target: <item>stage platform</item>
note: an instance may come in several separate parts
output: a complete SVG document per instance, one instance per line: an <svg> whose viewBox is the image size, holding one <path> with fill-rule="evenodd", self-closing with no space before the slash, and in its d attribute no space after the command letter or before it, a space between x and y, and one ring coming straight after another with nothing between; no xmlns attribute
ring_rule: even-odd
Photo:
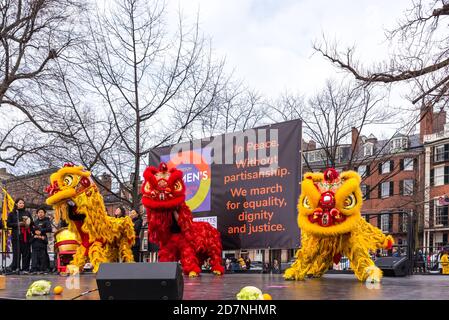
<svg viewBox="0 0 449 320"><path fill-rule="evenodd" d="M211 274L204 274L198 278L185 278L184 300L235 300L235 294L243 287L249 285L255 286L272 295L273 299L280 300L322 300L331 299L370 300L375 299L398 300L417 299L444 300L449 299L448 291L449 285L449 276L437 275L417 275L406 277L384 277L382 283L377 285L367 285L356 280L354 276L349 274L326 274L322 279L308 279L304 281L284 281L281 275L253 274L228 274L222 277L218 277ZM42 300L70 300L77 297L84 292L97 288L95 274L87 274L79 276L79 289L70 286L77 286L76 281L67 283L67 277L55 275L6 275L6 289L0 291L0 299L8 299L21 300L25 299ZM60 285L65 288L63 294L58 296L51 294L50 296L25 298L26 291L31 282L42 279L52 281L53 286ZM98 291L94 291L78 298L80 300L99 300Z"/></svg>

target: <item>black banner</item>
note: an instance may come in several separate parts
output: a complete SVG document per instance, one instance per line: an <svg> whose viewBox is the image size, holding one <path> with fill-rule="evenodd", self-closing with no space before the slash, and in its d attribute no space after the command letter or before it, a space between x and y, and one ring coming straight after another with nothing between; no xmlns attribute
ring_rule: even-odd
<svg viewBox="0 0 449 320"><path fill-rule="evenodd" d="M184 172L184 180L187 190L187 202L193 213L195 220L208 221L221 232L224 249L281 248L297 248L300 242L299 231L296 221L297 212L296 205L299 194L299 185L301 178L301 121L294 120L248 130L156 149L152 150L149 160L150 164L156 166L162 161L167 162L169 167L175 166Z"/></svg>

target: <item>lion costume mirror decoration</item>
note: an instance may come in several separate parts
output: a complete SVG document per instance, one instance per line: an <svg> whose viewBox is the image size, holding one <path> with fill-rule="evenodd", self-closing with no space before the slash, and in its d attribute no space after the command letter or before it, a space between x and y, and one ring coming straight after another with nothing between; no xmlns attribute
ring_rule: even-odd
<svg viewBox="0 0 449 320"><path fill-rule="evenodd" d="M374 263L369 254L369 250L384 249L390 249L393 244L393 237L384 235L381 231L364 220L361 215L362 195L360 188L361 177L354 171L347 171L340 174L334 169L330 168L323 173L305 173L302 185L302 191L298 203L298 216L297 221L301 231L301 247L296 254L296 260L284 274L284 278L288 280L302 280L306 277L321 277L333 263L337 264L342 256L346 256L349 260L356 277L361 281L374 282L379 282L382 276L382 272Z"/></svg>

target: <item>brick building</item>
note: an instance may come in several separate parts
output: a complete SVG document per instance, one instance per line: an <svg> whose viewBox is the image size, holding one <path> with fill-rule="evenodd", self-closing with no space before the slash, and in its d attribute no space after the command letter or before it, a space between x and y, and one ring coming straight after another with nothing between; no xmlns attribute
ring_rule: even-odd
<svg viewBox="0 0 449 320"><path fill-rule="evenodd" d="M424 227L423 244L431 251L438 251L448 244L449 226L448 216L449 194L449 124L446 124L446 112L440 112L438 117L425 117L422 126L425 133L423 139L425 151L424 186Z"/></svg>
<svg viewBox="0 0 449 320"><path fill-rule="evenodd" d="M362 137L360 145L361 149L356 166L350 169L356 170L362 177L361 189L364 196L364 204L361 212L371 224L378 227L385 233L393 235L396 244L403 245L407 244L407 236L409 217L416 217L415 232L414 236L418 245L420 238L420 225L418 217L422 216L423 209L422 202L423 196L422 192L423 178L421 173L423 165L423 149L419 135L410 135L396 134L391 139L378 141L372 134L369 138Z"/></svg>
<svg viewBox="0 0 449 320"><path fill-rule="evenodd" d="M47 195L44 190L49 183L49 176L58 169L50 168L37 172L19 176L14 177L6 180L5 183L5 187L14 200L18 198L22 198L26 201L26 206L31 209L36 209L42 206L45 206L45 202Z"/></svg>

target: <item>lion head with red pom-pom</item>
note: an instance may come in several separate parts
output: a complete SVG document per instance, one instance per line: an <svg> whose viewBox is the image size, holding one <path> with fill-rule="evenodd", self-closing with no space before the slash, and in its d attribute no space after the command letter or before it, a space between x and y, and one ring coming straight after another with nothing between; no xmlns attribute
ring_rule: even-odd
<svg viewBox="0 0 449 320"><path fill-rule="evenodd" d="M175 168L171 168L169 169L166 163L162 162L158 168L154 167L148 167L144 172L144 181L142 187L142 202L144 206L153 210L162 209L160 210L170 209L178 207L185 202L185 195L186 189L183 180L183 172Z"/></svg>
<svg viewBox="0 0 449 320"><path fill-rule="evenodd" d="M339 174L335 169L330 168L321 173L316 172L305 174L302 184L302 192L298 204L298 224L302 229L315 234L328 235L343 234L351 231L361 216L362 198L363 197L360 189L360 177L355 171L346 171Z"/></svg>

